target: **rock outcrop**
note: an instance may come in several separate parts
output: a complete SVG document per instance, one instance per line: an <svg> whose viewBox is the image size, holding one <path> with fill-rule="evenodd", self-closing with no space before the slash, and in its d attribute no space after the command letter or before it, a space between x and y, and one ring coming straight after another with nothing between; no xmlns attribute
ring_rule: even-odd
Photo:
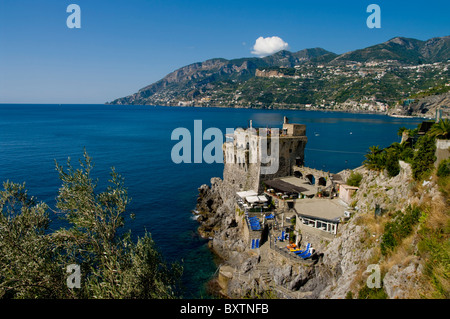
<svg viewBox="0 0 450 319"><path fill-rule="evenodd" d="M390 111L389 110L389 115L412 116L424 117L429 118L435 118L436 114L436 110L443 107L446 108L450 107L450 91L448 93L433 95L422 98L412 103L407 106L398 106Z"/></svg>

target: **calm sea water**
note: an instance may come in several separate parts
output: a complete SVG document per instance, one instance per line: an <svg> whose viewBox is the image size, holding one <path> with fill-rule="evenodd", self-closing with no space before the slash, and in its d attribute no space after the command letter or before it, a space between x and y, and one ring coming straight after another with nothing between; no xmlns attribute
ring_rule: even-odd
<svg viewBox="0 0 450 319"><path fill-rule="evenodd" d="M195 208L198 187L202 184L209 184L211 177L222 177L223 164L174 164L171 160L171 149L178 141L171 141L171 133L175 128L184 127L193 132L194 120L202 120L203 128L216 127L225 132L226 128L247 127L250 119L255 127L281 127L283 116L287 116L291 123L306 123L308 140L305 156L305 165L335 173L344 169L360 166L369 147L373 145L386 146L400 139L396 134L399 127L415 128L421 119L401 119L378 115L306 111L281 111L210 108L182 108L143 106L66 105L0 105L0 181L9 180L20 183L25 182L30 194L54 207L60 182L55 167L55 160L62 164L70 157L74 166L81 157L84 147L95 162L94 175L100 179L99 188L104 187L112 166L123 175L132 201L129 207L129 213L136 213L136 219L127 223L135 236L142 236L148 230L165 257L171 261L182 261L185 269L183 280L186 298L206 297L205 284L215 272L217 267L205 241L196 234L197 222L193 220L190 211ZM51 226L57 229L60 225L56 220Z"/></svg>

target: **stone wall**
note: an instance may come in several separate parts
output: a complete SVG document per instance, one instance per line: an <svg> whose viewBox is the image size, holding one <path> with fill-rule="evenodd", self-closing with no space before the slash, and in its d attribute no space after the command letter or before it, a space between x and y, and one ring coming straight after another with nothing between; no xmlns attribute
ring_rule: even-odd
<svg viewBox="0 0 450 319"><path fill-rule="evenodd" d="M450 140L443 140L437 139L436 142L436 153L435 151L436 158L435 167L437 167L441 161L446 159L450 157L450 150L449 152L450 146Z"/></svg>

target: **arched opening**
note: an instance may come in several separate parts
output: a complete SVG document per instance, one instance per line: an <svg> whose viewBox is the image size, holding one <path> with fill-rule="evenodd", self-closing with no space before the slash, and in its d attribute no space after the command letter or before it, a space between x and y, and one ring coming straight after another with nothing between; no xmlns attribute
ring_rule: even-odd
<svg viewBox="0 0 450 319"><path fill-rule="evenodd" d="M319 177L318 182L318 186L326 186L326 179L323 177Z"/></svg>
<svg viewBox="0 0 450 319"><path fill-rule="evenodd" d="M311 174L309 174L304 177L309 181L311 185L315 185L315 177Z"/></svg>
<svg viewBox="0 0 450 319"><path fill-rule="evenodd" d="M299 171L295 171L294 174L295 177L300 178L304 175Z"/></svg>

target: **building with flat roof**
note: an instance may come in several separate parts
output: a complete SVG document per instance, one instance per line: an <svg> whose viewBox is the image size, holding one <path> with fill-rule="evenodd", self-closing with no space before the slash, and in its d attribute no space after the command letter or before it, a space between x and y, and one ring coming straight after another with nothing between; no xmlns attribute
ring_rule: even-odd
<svg viewBox="0 0 450 319"><path fill-rule="evenodd" d="M295 202L294 209L297 215L296 222L296 228L302 230L307 230L310 228L316 229L331 234L336 235L339 222L344 215L345 217L346 207L340 204L338 200L324 199L304 199Z"/></svg>

